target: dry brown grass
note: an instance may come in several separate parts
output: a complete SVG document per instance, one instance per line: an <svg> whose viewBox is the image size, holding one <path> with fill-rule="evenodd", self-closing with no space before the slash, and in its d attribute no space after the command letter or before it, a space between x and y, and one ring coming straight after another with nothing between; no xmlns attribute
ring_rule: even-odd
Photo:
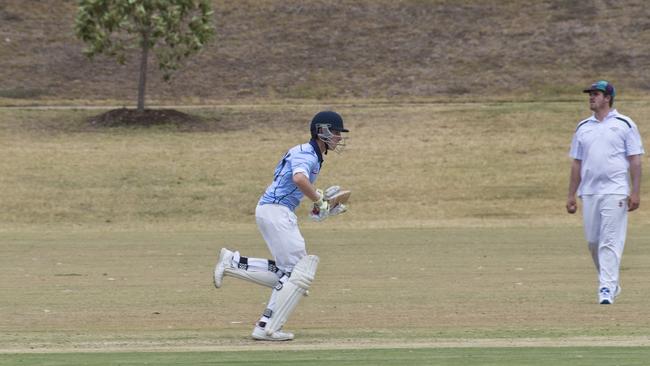
<svg viewBox="0 0 650 366"><path fill-rule="evenodd" d="M633 214L622 274L624 294L612 308L595 305L595 274L581 235L580 218L563 213L569 162L566 151L576 122L585 114L583 104L557 103L356 104L335 106L352 130L348 152L328 156L318 186L337 183L354 190L350 212L321 224L309 223L305 204L298 213L309 250L322 258L314 290L287 325L300 336L291 346L304 349L350 347L390 347L396 344L430 348L443 344L470 344L531 340L529 345L569 343L647 345L648 255L642 245L648 235L648 209ZM306 137L306 123L315 111L328 105L235 105L191 111L230 128L207 133L182 132L171 126L94 130L83 123L98 110L0 110L0 224L0 332L0 351L39 352L75 351L212 350L255 348L246 337L269 292L228 278L220 291L211 288L211 271L219 247L228 246L251 256L267 257L268 253L254 225L253 208L283 151ZM649 113L646 102L620 101L622 111L634 117Z"/></svg>
<svg viewBox="0 0 650 366"><path fill-rule="evenodd" d="M579 3L550 0L532 2L506 1L401 0L329 1L242 0L214 2L217 38L202 54L188 61L171 85L165 85L155 70L149 79L149 101L181 104L220 100L295 98L392 98L397 99L428 98L447 99L451 98L556 99L571 95L596 78L609 78L628 95L646 93L649 87L646 75L650 60L650 11L643 0L612 1L597 0ZM72 28L76 4L74 0L61 0L53 3L34 0L4 0L0 6L0 71L2 103L14 103L28 97L44 102L51 100L64 101L72 99L101 101L108 99L135 104L137 62L121 66L101 56L91 63L81 55L82 44L74 38Z"/></svg>
<svg viewBox="0 0 650 366"><path fill-rule="evenodd" d="M99 228L103 230L154 229L202 229L254 224L253 213L256 202L271 178L272 169L286 149L307 139L307 123L315 111L328 106L322 105L268 105L227 106L191 111L212 121L212 132L181 132L172 126L134 129L126 128L100 130L84 125L87 117L100 111L1 110L0 141L4 158L1 163L0 197L2 230L21 228ZM353 190L351 212L337 221L339 225L353 227L403 227L549 225L579 225L580 217L568 217L564 211L569 165L568 148L575 125L585 114L582 103L457 104L363 104L335 106L352 130L347 152L328 155L318 186L338 184ZM646 131L641 118L649 112L646 102L620 102L622 111L637 119L642 135ZM650 211L641 209L631 220L649 221ZM307 205L302 206L298 215L306 216Z"/></svg>

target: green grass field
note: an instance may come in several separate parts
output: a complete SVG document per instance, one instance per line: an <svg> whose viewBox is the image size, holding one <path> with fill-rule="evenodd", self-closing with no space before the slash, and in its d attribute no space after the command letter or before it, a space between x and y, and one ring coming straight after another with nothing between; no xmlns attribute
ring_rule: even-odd
<svg viewBox="0 0 650 366"><path fill-rule="evenodd" d="M54 354L40 355L10 355L0 359L0 365L18 365L34 364L52 366L79 364L91 366L96 365L135 365L150 364L163 366L170 365L314 365L322 366L333 365L352 365L356 366L393 365L498 366L523 365L590 366L596 364L639 366L646 365L650 354L650 349L634 347L620 348L609 347L601 348L570 347L562 348L505 348L464 348L442 349L438 348L418 349L368 349L328 351L260 351L248 352L244 355L240 352L145 353Z"/></svg>
<svg viewBox="0 0 650 366"><path fill-rule="evenodd" d="M0 240L0 364L41 365L80 364L262 364L272 351L274 362L292 364L590 365L594 364L643 365L650 352L649 328L650 256L644 245L650 235L649 212L643 207L632 215L622 270L623 294L613 307L596 305L596 276L582 236L581 219L564 213L569 164L567 152L574 125L585 113L580 103L445 104L344 103L333 106L343 114L352 131L347 152L328 156L318 186L340 184L354 191L350 212L320 224L307 222L305 206L298 213L309 251L322 257L312 295L304 299L286 326L298 336L293 343L261 344L247 339L269 291L228 277L222 289L213 289L210 275L220 246L240 249L245 255L266 257L267 251L254 225L253 209L278 159L287 148L304 140L306 120L325 105L235 105L189 111L210 118L213 132L181 132L172 127L96 130L84 125L84 118L99 112L91 110L58 110L0 109ZM638 120L650 111L646 101L621 102L621 111Z"/></svg>

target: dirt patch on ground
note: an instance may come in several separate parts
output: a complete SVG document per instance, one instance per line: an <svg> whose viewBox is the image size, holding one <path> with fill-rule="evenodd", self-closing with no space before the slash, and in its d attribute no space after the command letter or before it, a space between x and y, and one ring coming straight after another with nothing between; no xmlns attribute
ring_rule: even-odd
<svg viewBox="0 0 650 366"><path fill-rule="evenodd" d="M90 106L86 105L60 106L0 107L0 111L6 112L0 129L17 133L28 132L49 133L110 132L119 129L136 129L159 128L173 132L208 132L217 133L247 130L256 133L273 130L290 132L301 131L309 131L309 123L316 110L323 107L319 105L285 104L235 105L221 104L217 105L185 106L171 105L163 107L153 106L140 114L133 108L113 106ZM20 111L26 112L23 116Z"/></svg>
<svg viewBox="0 0 650 366"><path fill-rule="evenodd" d="M250 126L238 119L229 118L218 114L201 112L197 113L185 113L175 109L164 108L148 109L139 112L135 109L121 108L117 108L105 112L98 115L94 115L86 118L82 126L67 126L67 130L78 131L99 131L114 128L140 128L161 127L168 128L180 132L221 132L241 130ZM53 128L58 129L66 129L66 124L58 124Z"/></svg>
<svg viewBox="0 0 650 366"><path fill-rule="evenodd" d="M90 117L87 121L90 126L98 128L105 127L149 127L159 125L167 125L174 126L183 130L207 130L207 124L205 120L198 116L188 114L172 109L146 109L142 111L135 109L120 108L114 109L98 115Z"/></svg>

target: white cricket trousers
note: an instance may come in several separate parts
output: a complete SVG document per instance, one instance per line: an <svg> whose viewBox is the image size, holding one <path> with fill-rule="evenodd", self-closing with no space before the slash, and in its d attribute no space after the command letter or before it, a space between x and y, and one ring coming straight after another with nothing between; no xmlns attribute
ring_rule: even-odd
<svg viewBox="0 0 650 366"><path fill-rule="evenodd" d="M585 236L598 274L599 288L605 287L614 293L619 285L619 275L620 265L626 239L628 206L627 201L627 195L584 195L581 197L583 204L583 215Z"/></svg>
<svg viewBox="0 0 650 366"><path fill-rule="evenodd" d="M296 263L303 257L307 255L306 250L305 241L299 230L296 215L287 206L276 204L265 204L256 206L256 220L258 228L262 235L275 261L278 268L285 272L291 272Z"/></svg>

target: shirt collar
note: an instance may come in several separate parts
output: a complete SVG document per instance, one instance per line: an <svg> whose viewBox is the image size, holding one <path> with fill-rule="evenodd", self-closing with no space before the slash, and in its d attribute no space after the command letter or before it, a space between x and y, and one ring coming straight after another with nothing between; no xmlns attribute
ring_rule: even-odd
<svg viewBox="0 0 650 366"><path fill-rule="evenodd" d="M313 148L317 155L319 163L322 165L323 161L324 163L323 157L318 144L315 139L311 139L309 142L309 143Z"/></svg>
<svg viewBox="0 0 650 366"><path fill-rule="evenodd" d="M619 114L618 113L616 109L611 109L607 116L606 115L605 120L607 120L607 119L615 117L615 116ZM594 117L595 119L595 116Z"/></svg>
<svg viewBox="0 0 650 366"><path fill-rule="evenodd" d="M618 113L616 109L611 109L607 116L604 118L603 122L611 118L617 117ZM595 113L593 113L591 119L593 121L598 122L598 120L595 115Z"/></svg>

